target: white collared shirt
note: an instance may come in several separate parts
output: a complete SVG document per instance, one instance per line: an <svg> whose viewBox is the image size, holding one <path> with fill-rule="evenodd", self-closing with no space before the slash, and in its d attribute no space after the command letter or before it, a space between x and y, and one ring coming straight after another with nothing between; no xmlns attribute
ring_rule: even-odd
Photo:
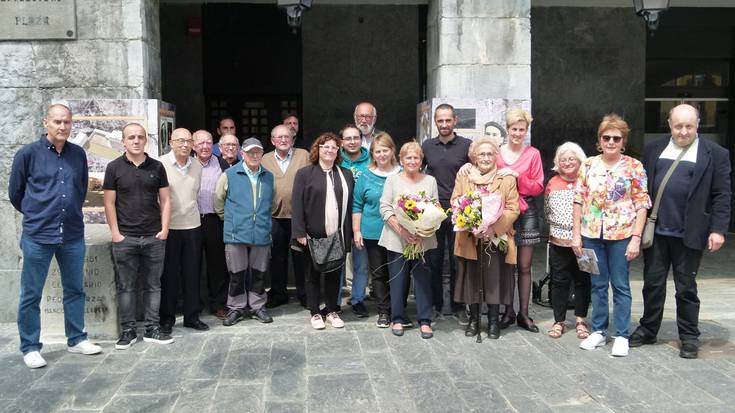
<svg viewBox="0 0 735 413"><path fill-rule="evenodd" d="M285 158L281 158L278 153L278 151L274 152L276 162L277 162L282 172L285 173L289 166L292 159L293 152L293 148L290 148Z"/></svg>

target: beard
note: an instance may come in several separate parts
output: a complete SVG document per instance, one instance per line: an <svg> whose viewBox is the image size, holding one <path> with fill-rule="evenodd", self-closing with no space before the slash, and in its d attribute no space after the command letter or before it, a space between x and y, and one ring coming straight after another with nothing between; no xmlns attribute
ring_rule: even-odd
<svg viewBox="0 0 735 413"><path fill-rule="evenodd" d="M358 125L357 127L360 132L364 135L370 135L373 133L374 129L374 124L369 124L371 125Z"/></svg>

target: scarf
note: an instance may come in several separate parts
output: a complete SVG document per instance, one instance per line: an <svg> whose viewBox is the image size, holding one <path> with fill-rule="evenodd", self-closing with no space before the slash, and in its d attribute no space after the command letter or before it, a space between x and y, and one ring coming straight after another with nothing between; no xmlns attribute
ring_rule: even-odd
<svg viewBox="0 0 735 413"><path fill-rule="evenodd" d="M497 168L494 168L490 171L484 174L481 174L480 169L473 165L468 176L469 182L477 186L486 186L490 184L493 180L497 172Z"/></svg>

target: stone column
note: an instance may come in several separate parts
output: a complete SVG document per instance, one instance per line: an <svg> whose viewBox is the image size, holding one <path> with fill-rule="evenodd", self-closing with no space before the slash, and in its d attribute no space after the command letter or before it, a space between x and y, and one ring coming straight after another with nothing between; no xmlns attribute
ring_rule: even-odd
<svg viewBox="0 0 735 413"><path fill-rule="evenodd" d="M115 98L161 98L160 45L158 24L159 0L76 0L77 40L0 41L0 149L0 187L4 189L0 194L0 227L2 231L0 238L0 322L16 321L21 261L19 242L21 231L21 215L16 212L8 200L7 187L13 156L22 145L37 140L44 132L41 121L47 105L54 99Z"/></svg>
<svg viewBox="0 0 735 413"><path fill-rule="evenodd" d="M531 99L531 65L530 0L430 0L427 27L427 99L442 97L484 99L495 98L525 100Z"/></svg>

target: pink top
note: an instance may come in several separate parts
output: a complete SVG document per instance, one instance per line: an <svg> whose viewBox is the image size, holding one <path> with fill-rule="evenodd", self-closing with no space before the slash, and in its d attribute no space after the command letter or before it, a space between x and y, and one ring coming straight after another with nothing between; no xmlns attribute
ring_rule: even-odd
<svg viewBox="0 0 735 413"><path fill-rule="evenodd" d="M507 167L518 173L517 182L517 186L520 197L519 201L521 212L525 212L527 206L523 198L536 196L542 193L544 189L543 183L544 179L543 168L540 153L537 149L531 146L526 146L518 159L512 164L508 165L502 157L502 152L499 151L496 159L497 169L501 169Z"/></svg>

